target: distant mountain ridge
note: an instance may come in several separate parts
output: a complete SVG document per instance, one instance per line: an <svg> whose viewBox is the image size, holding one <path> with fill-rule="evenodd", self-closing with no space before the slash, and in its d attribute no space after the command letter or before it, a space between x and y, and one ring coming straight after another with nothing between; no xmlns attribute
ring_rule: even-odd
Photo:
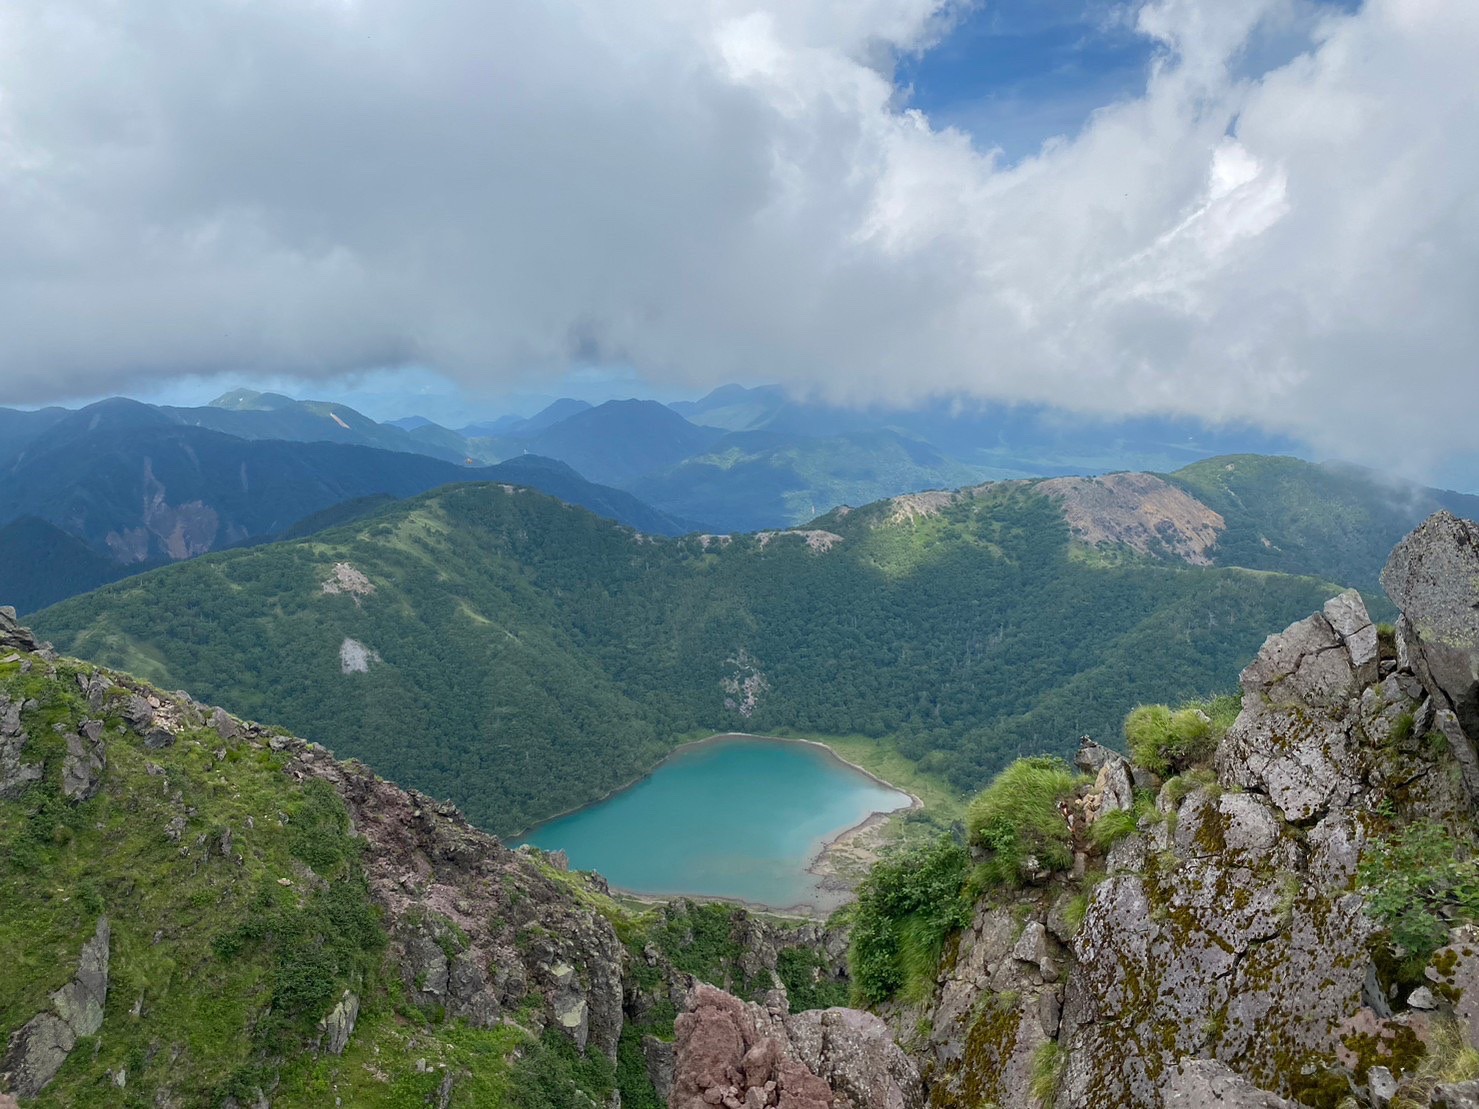
<svg viewBox="0 0 1479 1109"><path fill-rule="evenodd" d="M25 613L132 572L285 533L306 518L363 498L411 496L442 485L472 480L528 484L645 533L668 535L701 529L704 525L652 509L626 492L590 483L562 462L528 456L493 466L471 467L422 455L355 444L240 437L175 421L170 411L119 398L35 421L46 426L0 464L0 596Z"/></svg>
<svg viewBox="0 0 1479 1109"><path fill-rule="evenodd" d="M1173 474L1017 480L887 498L855 509L837 508L799 529L647 540L536 494L471 483L376 507L310 537L180 564L79 597L38 614L34 623L67 651L138 671L165 686L190 685L246 715L276 719L431 793L453 797L486 826L503 833L583 803L643 773L680 738L708 729L890 736L905 756L971 790L1021 750L1058 750L1081 734L1112 734L1131 706L1225 690L1266 633L1321 604L1347 582L1371 585L1389 546L1381 534L1441 495L1426 491L1393 500L1391 489L1299 461L1232 458ZM1191 488L1221 474L1243 501L1257 502L1263 483L1278 483L1287 511L1259 518L1207 504ZM343 563L366 585L352 597L321 589ZM1242 568L1252 544L1268 556L1267 538L1284 565ZM530 779L528 765L561 767L560 775ZM1328 535L1349 526L1348 542L1332 547Z"/></svg>

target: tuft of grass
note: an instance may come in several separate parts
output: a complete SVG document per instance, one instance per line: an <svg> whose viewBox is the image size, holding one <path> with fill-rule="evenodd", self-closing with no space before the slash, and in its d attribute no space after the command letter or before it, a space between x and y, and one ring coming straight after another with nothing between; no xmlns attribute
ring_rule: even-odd
<svg viewBox="0 0 1479 1109"><path fill-rule="evenodd" d="M990 885L1019 886L1034 870L1059 871L1072 866L1073 853L1070 829L1059 808L1087 779L1056 758L1030 758L1018 760L1000 773L995 780L970 803L966 820L971 844L989 852L980 872Z"/></svg>
<svg viewBox="0 0 1479 1109"><path fill-rule="evenodd" d="M1066 1053L1057 1041L1048 1041L1040 1046L1034 1053L1031 1060L1029 1090L1032 1097L1045 1106L1050 1106L1057 1097L1066 1061Z"/></svg>
<svg viewBox="0 0 1479 1109"><path fill-rule="evenodd" d="M1435 1020L1430 1026L1428 1049L1415 1073L1407 1075L1398 1096L1391 1103L1391 1109L1425 1109L1434 1088L1442 1084L1469 1082L1479 1078L1479 1051L1466 1035L1459 1022L1451 1018Z"/></svg>
<svg viewBox="0 0 1479 1109"><path fill-rule="evenodd" d="M1143 814L1141 807L1138 803L1135 808L1128 810L1117 810L1101 813L1089 829L1089 839L1102 851L1107 852L1116 842L1137 831L1140 818Z"/></svg>
<svg viewBox="0 0 1479 1109"><path fill-rule="evenodd" d="M1134 763L1161 775L1183 769L1210 757L1222 735L1209 714L1196 704L1174 710L1166 705L1139 705L1124 719L1124 736Z"/></svg>
<svg viewBox="0 0 1479 1109"><path fill-rule="evenodd" d="M1170 779L1163 785L1163 790L1173 810L1170 815L1174 818L1174 809L1191 793L1200 788L1215 790L1220 788L1215 772L1208 769L1194 769Z"/></svg>
<svg viewBox="0 0 1479 1109"><path fill-rule="evenodd" d="M967 852L946 835L932 844L893 854L876 864L858 890L858 899L852 909L852 935L848 958L856 1002L864 1005L881 1003L902 992L914 998L927 997L933 984L943 946L949 935L969 922L971 905L966 893Z"/></svg>

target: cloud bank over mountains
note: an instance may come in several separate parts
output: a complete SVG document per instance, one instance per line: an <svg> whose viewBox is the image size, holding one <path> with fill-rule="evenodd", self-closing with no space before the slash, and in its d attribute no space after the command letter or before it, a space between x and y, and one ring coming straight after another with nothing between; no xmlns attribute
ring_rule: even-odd
<svg viewBox="0 0 1479 1109"><path fill-rule="evenodd" d="M1371 457L1387 434L1436 453L1470 446L1479 391L1479 111L1479 7L1470 0L1369 0L1355 12L1296 0L1152 0L1124 11L1160 47L1142 95L1100 108L1080 130L1013 164L991 152L991 137L935 127L894 83L892 59L938 42L956 13L944 0L518 0L484 5L446 0L10 0L0 16L0 393L11 404L103 391L188 372L325 374L397 363L431 365L466 380L500 379L581 362L630 363L651 379L705 385L736 378L780 380L835 400L905 402L952 392L1113 412L1168 411L1253 420Z"/></svg>

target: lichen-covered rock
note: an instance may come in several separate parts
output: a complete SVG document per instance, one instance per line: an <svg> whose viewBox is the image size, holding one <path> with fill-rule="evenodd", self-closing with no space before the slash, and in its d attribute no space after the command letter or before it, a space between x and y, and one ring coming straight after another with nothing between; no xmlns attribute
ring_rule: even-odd
<svg viewBox="0 0 1479 1109"><path fill-rule="evenodd" d="M1348 652L1325 617L1317 614L1270 638L1242 676L1243 710L1217 752L1217 768L1221 781L1266 793L1287 820L1302 823L1348 801L1359 790L1358 769L1347 720L1352 695L1356 692L1355 675Z"/></svg>
<svg viewBox="0 0 1479 1109"><path fill-rule="evenodd" d="M1479 741L1479 525L1440 510L1402 540L1394 550L1381 576L1383 587L1404 616L1403 636L1414 667L1435 698L1454 712L1469 741Z"/></svg>
<svg viewBox="0 0 1479 1109"><path fill-rule="evenodd" d="M1355 590L1349 590L1326 602L1322 613L1347 650L1358 686L1364 687L1376 681L1379 675L1379 638L1376 626L1371 620L1359 592Z"/></svg>
<svg viewBox="0 0 1479 1109"><path fill-rule="evenodd" d="M100 788L106 761L103 739L103 722L89 719L83 723L79 734L66 735L67 753L63 763L62 789L65 798L78 803L91 799Z"/></svg>
<svg viewBox="0 0 1479 1109"><path fill-rule="evenodd" d="M359 1012L359 997L346 989L342 998L320 1024L324 1050L333 1055L341 1055L345 1049L354 1030Z"/></svg>
<svg viewBox="0 0 1479 1109"><path fill-rule="evenodd" d="M1429 1102L1430 1109L1479 1109L1479 1081L1466 1081L1466 1082L1438 1085L1432 1092Z"/></svg>
<svg viewBox="0 0 1479 1109"><path fill-rule="evenodd" d="M1451 1008L1472 1042L1479 1042L1479 926L1463 925L1450 931L1448 944L1434 953L1425 975L1433 984L1433 992Z"/></svg>
<svg viewBox="0 0 1479 1109"><path fill-rule="evenodd" d="M969 928L952 939L946 951L942 981L932 1003L921 1013L907 1009L896 1015L895 1027L903 1037L921 1026L928 1028L927 1038L910 1046L926 1081L931 1109L973 1109L984 1104L1035 1106L1031 1092L1033 1055L1057 1035L1062 1003L1062 976L1069 955L1060 937L1071 937L1073 931L1064 916L1070 895L1050 888L1023 891L1021 906L981 904ZM1024 922L1019 911L1030 914Z"/></svg>
<svg viewBox="0 0 1479 1109"><path fill-rule="evenodd" d="M845 1095L857 1109L920 1109L924 1100L918 1071L894 1041L886 1023L874 1014L843 1008L807 1011L785 1019L784 1023L793 1054L831 1087L835 1095Z"/></svg>
<svg viewBox="0 0 1479 1109"><path fill-rule="evenodd" d="M16 799L33 783L41 780L45 769L40 762L26 762L22 755L30 738L21 722L23 706L0 694L0 800Z"/></svg>
<svg viewBox="0 0 1479 1109"><path fill-rule="evenodd" d="M91 938L83 945L76 974L71 981L51 995L52 1009L36 1016L11 1036L4 1059L0 1063L0 1089L8 1089L23 1098L34 1097L51 1082L81 1037L94 1035L102 1027L108 989L111 928L107 917L101 917Z"/></svg>
<svg viewBox="0 0 1479 1109"><path fill-rule="evenodd" d="M1121 841L1108 861L1109 878L1096 889L1077 937L1061 1018L1060 1042L1067 1051L1058 1109L1115 1104L1163 1106L1223 1074L1200 1063L1188 1070L1184 1059L1210 1060L1234 1069L1252 1096L1299 1100L1309 1077L1355 1067L1350 1041L1363 1042L1350 1023L1369 998L1387 1004L1372 986L1370 943L1375 932L1356 886L1357 867L1378 807L1407 819L1460 820L1468 805L1450 759L1424 735L1443 721L1419 679L1398 663L1382 664L1377 636L1359 594L1350 590L1267 642L1242 675L1243 709L1213 757L1219 783L1189 792L1163 790L1156 806L1164 819ZM1417 1016L1372 1015L1393 1040L1390 1065L1401 1070L1400 1046L1421 1033ZM1462 952L1448 955L1442 967L1452 976L1465 974ZM1360 1060L1361 1066L1389 1064L1384 1057Z"/></svg>
<svg viewBox="0 0 1479 1109"><path fill-rule="evenodd" d="M1164 1105L1169 1109L1205 1109L1212 1106L1221 1106L1227 1109L1293 1109L1291 1103L1253 1085L1223 1064L1212 1060L1184 1059L1172 1070L1164 1091Z"/></svg>

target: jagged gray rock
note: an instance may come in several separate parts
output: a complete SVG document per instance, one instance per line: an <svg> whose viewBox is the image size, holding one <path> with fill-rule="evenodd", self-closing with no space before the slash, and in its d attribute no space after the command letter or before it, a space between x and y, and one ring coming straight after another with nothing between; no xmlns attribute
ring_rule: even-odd
<svg viewBox="0 0 1479 1109"><path fill-rule="evenodd" d="M80 734L66 735L67 754L64 760L62 785L64 798L76 802L84 802L92 798L100 788L106 765L106 756L103 740L103 722L95 720L83 721Z"/></svg>
<svg viewBox="0 0 1479 1109"><path fill-rule="evenodd" d="M1363 687L1376 681L1379 675L1379 638L1376 626L1371 620L1359 592L1355 590L1348 590L1327 602L1322 610L1324 616L1347 649L1358 685Z"/></svg>
<svg viewBox="0 0 1479 1109"><path fill-rule="evenodd" d="M1438 1085L1430 1096L1429 1103L1430 1109L1479 1109L1479 1081L1468 1081L1460 1083Z"/></svg>
<svg viewBox="0 0 1479 1109"><path fill-rule="evenodd" d="M1479 741L1479 525L1440 510L1397 544L1381 576L1383 587L1404 616L1403 636L1415 669L1434 697L1453 711L1470 742Z"/></svg>
<svg viewBox="0 0 1479 1109"><path fill-rule="evenodd" d="M1185 794L1163 789L1157 807L1169 820L1143 827L1108 868L1111 876L1095 890L1079 934L1062 1010L1060 1040L1068 1052L1059 1106L1079 1109L1108 1104L1162 1105L1221 1071L1177 1066L1184 1057L1235 1065L1251 1097L1288 1097L1290 1076L1302 1065L1327 1066L1335 1059L1345 1021L1361 1007L1370 965L1367 944L1373 929L1352 886L1365 837L1364 808L1397 790L1410 809L1449 820L1463 800L1415 733L1423 691L1411 675L1395 669L1379 681L1369 618L1358 594L1350 591L1268 641L1243 674L1244 708L1213 758L1221 784ZM1175 1070L1180 1087L1166 1085Z"/></svg>
<svg viewBox="0 0 1479 1109"><path fill-rule="evenodd" d="M894 1041L886 1023L874 1014L846 1008L807 1011L785 1019L784 1023L793 1054L815 1074L826 1081L836 1095L846 1095L857 1109L919 1109L925 1101L917 1070Z"/></svg>
<svg viewBox="0 0 1479 1109"><path fill-rule="evenodd" d="M12 1035L4 1059L0 1064L0 1085L23 1098L35 1097L51 1082L80 1038L98 1033L103 1023L108 986L111 929L105 915L99 919L94 935L83 945L77 972L71 981L51 995L52 1010L39 1014Z"/></svg>
<svg viewBox="0 0 1479 1109"><path fill-rule="evenodd" d="M1426 972L1427 978L1434 983L1435 991L1452 1007L1454 1015L1466 1031L1471 1042L1479 1042L1479 926L1464 925L1450 931L1448 944L1435 953Z"/></svg>
<svg viewBox="0 0 1479 1109"><path fill-rule="evenodd" d="M18 622L16 610L10 606L0 606L0 653L7 653L11 651L19 651L29 653L39 653L46 645L37 640L31 631Z"/></svg>
<svg viewBox="0 0 1479 1109"><path fill-rule="evenodd" d="M1212 1106L1222 1106L1228 1109L1294 1109L1292 1103L1254 1086L1224 1064L1212 1060L1196 1059L1183 1059L1173 1071L1166 1085L1164 1104L1167 1109L1205 1109Z"/></svg>
<svg viewBox="0 0 1479 1109"><path fill-rule="evenodd" d="M41 780L45 769L40 762L28 763L21 757L30 738L21 722L23 706L0 694L0 800L13 799L20 796L33 783Z"/></svg>
<svg viewBox="0 0 1479 1109"><path fill-rule="evenodd" d="M359 997L354 993L346 989L341 999L324 1019L320 1023L320 1031L323 1038L324 1049L330 1054L341 1055L345 1049L356 1025L359 1009Z"/></svg>

